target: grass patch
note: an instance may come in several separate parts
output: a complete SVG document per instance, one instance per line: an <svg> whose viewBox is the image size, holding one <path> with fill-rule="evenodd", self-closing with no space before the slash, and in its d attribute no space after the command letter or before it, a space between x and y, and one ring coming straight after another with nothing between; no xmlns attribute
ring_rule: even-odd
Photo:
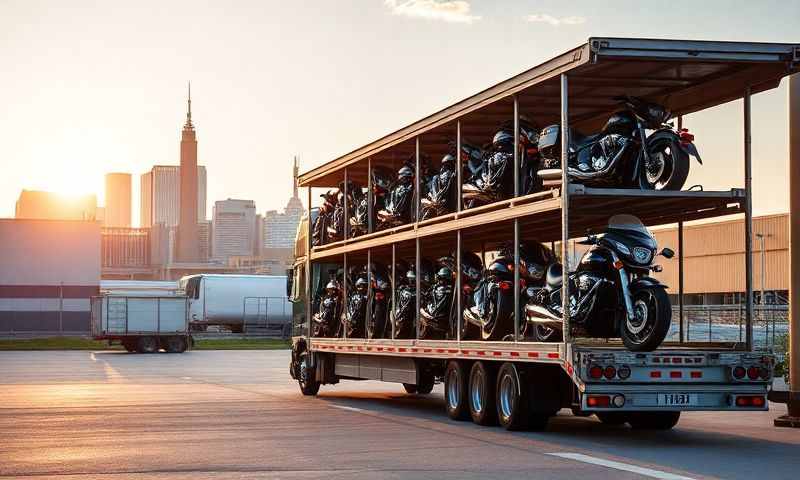
<svg viewBox="0 0 800 480"><path fill-rule="evenodd" d="M43 338L30 338L0 339L0 351L65 350L124 350L119 344L109 346L107 341L100 341L82 337L45 337ZM262 350L285 349L290 348L290 341L280 339L246 338L225 338L201 339L195 338L195 344L194 349L199 350Z"/></svg>

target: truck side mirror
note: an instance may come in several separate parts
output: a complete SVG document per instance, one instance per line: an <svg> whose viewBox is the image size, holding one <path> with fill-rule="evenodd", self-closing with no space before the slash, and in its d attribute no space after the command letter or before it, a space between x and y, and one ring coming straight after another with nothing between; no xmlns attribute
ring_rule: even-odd
<svg viewBox="0 0 800 480"><path fill-rule="evenodd" d="M668 259L670 259L674 257L675 253L674 251L668 248L665 248L659 253L663 256Z"/></svg>
<svg viewBox="0 0 800 480"><path fill-rule="evenodd" d="M293 276L293 269L287 269L286 272L286 294L287 298L292 298L293 284L294 277Z"/></svg>

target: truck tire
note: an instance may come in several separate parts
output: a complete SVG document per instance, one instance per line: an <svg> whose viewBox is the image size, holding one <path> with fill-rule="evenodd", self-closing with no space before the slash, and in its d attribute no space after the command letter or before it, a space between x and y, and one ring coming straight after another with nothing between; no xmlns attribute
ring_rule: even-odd
<svg viewBox="0 0 800 480"><path fill-rule="evenodd" d="M171 336L166 339L165 345L165 349L167 353L181 353L186 350L186 342L184 338L179 336Z"/></svg>
<svg viewBox="0 0 800 480"><path fill-rule="evenodd" d="M497 375L496 390L496 403L498 420L500 425L506 429L511 431L524 429L528 427L530 414L528 396L528 386L522 384L520 373L515 365L507 362L502 365Z"/></svg>
<svg viewBox="0 0 800 480"><path fill-rule="evenodd" d="M448 417L454 420L466 420L470 417L468 401L468 365L464 362L457 360L450 360L447 365L444 376L444 392L446 408Z"/></svg>
<svg viewBox="0 0 800 480"><path fill-rule="evenodd" d="M672 428L678 423L681 411L668 411L666 412L630 412L627 420L633 429L638 430L668 430Z"/></svg>
<svg viewBox="0 0 800 480"><path fill-rule="evenodd" d="M193 340L191 336L186 336L188 337L181 337L183 341L182 348L179 352L179 353L183 353L188 350L190 349L193 344Z"/></svg>
<svg viewBox="0 0 800 480"><path fill-rule="evenodd" d="M595 414L601 423L608 425L621 425L625 424L628 420L628 414L623 412L596 412Z"/></svg>
<svg viewBox="0 0 800 480"><path fill-rule="evenodd" d="M417 385L408 383L404 383L402 384L405 390L408 394L416 394L418 391Z"/></svg>
<svg viewBox="0 0 800 480"><path fill-rule="evenodd" d="M157 339L151 336L144 336L138 338L137 343L137 352L142 353L157 353L159 345Z"/></svg>
<svg viewBox="0 0 800 480"><path fill-rule="evenodd" d="M133 353L136 352L137 348L136 342L129 339L121 340L121 344L125 350L129 353Z"/></svg>
<svg viewBox="0 0 800 480"><path fill-rule="evenodd" d="M316 377L316 368L308 366L310 354L307 352L301 353L298 370L298 381L302 394L308 396L316 396L320 387L320 383Z"/></svg>
<svg viewBox="0 0 800 480"><path fill-rule="evenodd" d="M485 426L497 424L497 413L495 405L495 372L493 366L485 362L477 361L472 366L469 377L469 402L470 415L474 423Z"/></svg>

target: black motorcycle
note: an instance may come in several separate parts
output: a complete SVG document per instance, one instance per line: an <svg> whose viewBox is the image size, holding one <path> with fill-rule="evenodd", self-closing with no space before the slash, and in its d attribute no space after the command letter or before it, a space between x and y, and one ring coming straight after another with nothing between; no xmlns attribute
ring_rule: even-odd
<svg viewBox="0 0 800 480"><path fill-rule="evenodd" d="M587 186L671 190L680 190L684 185L689 173L690 155L702 164L698 151L693 143L694 137L687 129L676 130L667 122L672 114L662 106L632 96L616 97L626 109L613 113L599 134L585 136L571 129L570 136L568 170L570 180ZM539 174L545 186L561 185L561 129L559 125L553 125L542 130L538 142L538 149L544 160ZM647 136L647 130L653 131Z"/></svg>
<svg viewBox="0 0 800 480"><path fill-rule="evenodd" d="M457 183L456 158L451 154L447 154L442 158L441 165L439 172L432 176L426 184L426 192L425 196L421 198L420 215L422 220L433 218L454 211L456 206Z"/></svg>
<svg viewBox="0 0 800 480"><path fill-rule="evenodd" d="M481 167L462 185L462 197L465 208L470 208L513 197L514 193L514 136L511 124L504 124L494 136L491 145L487 146ZM541 182L536 173L540 169L538 151L536 147L538 140L538 129L525 121L520 121L519 164L515 167L520 169L519 182L519 195L524 195L536 192L541 188Z"/></svg>
<svg viewBox="0 0 800 480"><path fill-rule="evenodd" d="M525 242L520 244L520 262L518 266L521 285L514 286L514 264L513 245L507 244L502 246L496 258L489 265L474 291L471 305L463 310L462 338L468 339L501 340L513 334L514 326L514 288L521 288L520 305L528 300L522 294L527 291L527 285L541 285L544 281L546 265L551 264L553 260L552 252L539 242Z"/></svg>
<svg viewBox="0 0 800 480"><path fill-rule="evenodd" d="M377 212L385 209L385 203L386 197L392 187L394 173L390 168L379 166L372 167L371 175L372 179L373 201L372 217L373 225L377 225ZM351 237L356 237L368 233L369 227L369 207L368 205L369 195L365 192L356 203L354 202L353 213L349 220Z"/></svg>
<svg viewBox="0 0 800 480"><path fill-rule="evenodd" d="M332 219L328 228L330 241L338 241L344 239L344 230L349 222L345 220L344 182L340 182L336 197L336 202L333 209L332 215ZM366 202L362 187L351 181L347 181L347 196L348 216L352 216L353 210L358 205Z"/></svg>
<svg viewBox="0 0 800 480"><path fill-rule="evenodd" d="M390 187L384 198L384 203L383 207L377 211L377 229L380 230L399 226L410 222L414 216L414 199L415 181L414 162L408 161L397 173L397 177Z"/></svg>
<svg viewBox="0 0 800 480"><path fill-rule="evenodd" d="M368 283L366 271L362 269L354 270L349 277L354 280L352 290L348 289L348 297L346 302L345 311L342 317L342 322L343 330L347 338L362 338L366 322L366 316L368 297Z"/></svg>
<svg viewBox="0 0 800 480"><path fill-rule="evenodd" d="M398 277L396 295L397 304L394 308L393 320L395 331L395 338L400 339L416 338L415 324L416 316L416 301L417 295L415 266L400 260L396 269ZM421 259L420 293L420 305L424 305L428 298L428 293L433 280L433 263L426 259Z"/></svg>
<svg viewBox="0 0 800 480"><path fill-rule="evenodd" d="M334 190L330 190L321 196L323 203L319 210L313 225L312 234L312 246L318 246L329 243L333 240L332 233L335 233L335 227L332 226L334 222L333 217L337 202L338 191Z"/></svg>
<svg viewBox="0 0 800 480"><path fill-rule="evenodd" d="M636 216L628 215L616 215L610 218L605 234L597 236L591 235L580 244L591 246L581 259L575 272L568 274L570 298L570 324L573 335L606 338L620 336L628 349L634 351L652 351L660 345L669 330L671 319L671 307L665 286L649 275L650 271L661 271L660 266L652 264L657 254L671 259L675 252L667 248L658 253L656 240ZM561 264L553 263L548 267L546 286L533 295L526 306L526 321L537 327L545 327L556 334L537 328L533 329L535 339L543 341L560 340L562 327L562 299L561 292L563 277Z"/></svg>
<svg viewBox="0 0 800 480"><path fill-rule="evenodd" d="M370 317L367 323L367 332L368 338L384 338L391 335L391 331L387 330L389 313L391 310L391 286L385 267L378 264L373 264L373 268L371 274L370 297Z"/></svg>
<svg viewBox="0 0 800 480"><path fill-rule="evenodd" d="M435 275L435 282L430 288L425 302L420 309L420 339L445 339L450 329L450 315L453 302L453 272L448 266L440 266Z"/></svg>
<svg viewBox="0 0 800 480"><path fill-rule="evenodd" d="M334 270L330 274L330 279L325 288L325 294L319 303L319 308L312 318L312 333L314 337L334 337L338 335L339 324L339 320L341 313L341 285Z"/></svg>
<svg viewBox="0 0 800 480"><path fill-rule="evenodd" d="M458 319L464 310L473 306L473 295L475 290L483 277L484 271L482 258L473 252L462 252L461 265L461 311L457 311L457 298L453 294L453 299L451 303L449 324L451 338L457 338ZM456 272L455 254L440 258L438 262L442 265L448 267L451 271ZM461 338L467 338L465 326L466 322L462 322L462 327Z"/></svg>

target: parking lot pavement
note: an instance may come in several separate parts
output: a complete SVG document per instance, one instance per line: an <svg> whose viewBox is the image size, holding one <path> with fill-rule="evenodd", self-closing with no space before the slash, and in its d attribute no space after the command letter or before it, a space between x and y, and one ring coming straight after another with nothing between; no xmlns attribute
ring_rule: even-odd
<svg viewBox="0 0 800 480"><path fill-rule="evenodd" d="M371 382L343 382L335 386L323 386L318 398L303 397L288 374L288 351L195 351L180 355L140 355L117 352L0 352L0 476L38 478L73 476L77 478L328 478L427 478L448 479L495 478L663 478L797 478L799 431L772 427L772 419L785 412L785 405L771 405L772 412L685 414L674 431L653 433L603 425L593 418L576 418L563 410L546 432L511 432L446 419L439 386L428 396L406 395L400 385Z"/></svg>

